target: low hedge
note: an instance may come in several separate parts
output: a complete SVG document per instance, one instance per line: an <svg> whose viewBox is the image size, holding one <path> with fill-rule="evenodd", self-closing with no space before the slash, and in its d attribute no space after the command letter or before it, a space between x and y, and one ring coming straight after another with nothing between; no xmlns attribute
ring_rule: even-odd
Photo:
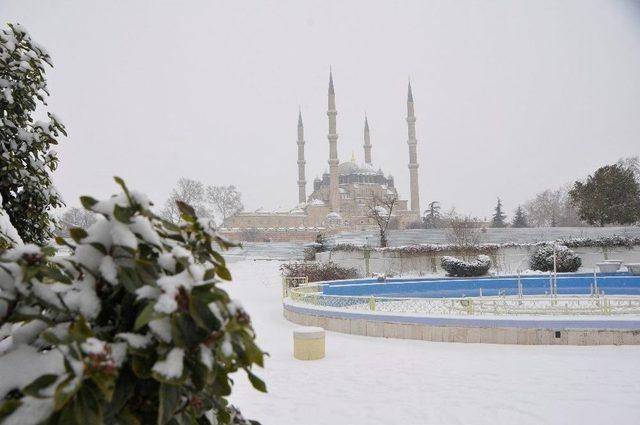
<svg viewBox="0 0 640 425"><path fill-rule="evenodd" d="M502 248L537 248L555 244L563 245L569 248L596 247L606 248L623 247L631 249L636 246L640 246L640 237L613 235L615 236L596 238L583 238L559 239L555 241L548 241L529 243L486 243L474 245L436 244L421 244L382 248L374 247L366 247L362 245L343 243L334 245L331 249L332 252L342 251L345 252L359 252L367 249L377 252L393 252L402 254L408 256L414 256L434 254L445 252L454 252L468 255L481 254L490 255L495 253Z"/></svg>
<svg viewBox="0 0 640 425"><path fill-rule="evenodd" d="M441 260L441 267L451 276L462 277L485 276L491 266L491 261L489 257L485 255L479 255L475 261L468 262L449 256L443 256Z"/></svg>

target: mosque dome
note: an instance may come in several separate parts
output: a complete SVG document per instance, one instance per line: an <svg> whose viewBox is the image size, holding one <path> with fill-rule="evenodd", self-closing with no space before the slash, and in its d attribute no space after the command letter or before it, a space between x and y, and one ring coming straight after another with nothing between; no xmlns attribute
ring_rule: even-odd
<svg viewBox="0 0 640 425"><path fill-rule="evenodd" d="M343 162L338 165L338 171L339 175L365 174L375 174L377 173L375 169L372 165L368 164L358 164L354 161L349 161L347 162Z"/></svg>

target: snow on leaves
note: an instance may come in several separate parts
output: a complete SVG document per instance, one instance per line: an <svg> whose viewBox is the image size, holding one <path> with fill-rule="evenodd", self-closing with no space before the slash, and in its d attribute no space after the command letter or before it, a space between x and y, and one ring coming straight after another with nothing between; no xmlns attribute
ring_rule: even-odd
<svg viewBox="0 0 640 425"><path fill-rule="evenodd" d="M97 221L86 230L75 228L70 230L70 239L57 238L57 242L71 252L69 256L57 256L52 248L33 245L20 245L0 253L0 367L26 346L35 355L25 356L30 365L14 359L16 370L31 368L42 373L9 375L6 385L0 387L0 422L12 420L38 399L38 408L51 423L73 423L82 418L83 423L114 423L133 417L140 423L175 421L188 424L195 418L205 419L204 412L214 410L218 423L228 423L237 413L225 400L231 390L230 374L240 369L245 369L260 390L265 386L251 371L252 365L263 365L263 352L254 344L255 337L248 314L219 287L219 279L231 279L224 260L214 247L228 248L229 242L219 237L209 223L189 214L189 209L183 206L183 223L179 226L165 221L150 211L150 203L144 195L129 190L120 179L116 179L123 192L102 202L86 196L82 198L83 207L98 215ZM58 367L51 369L37 363L51 360L45 353L56 353Z"/></svg>

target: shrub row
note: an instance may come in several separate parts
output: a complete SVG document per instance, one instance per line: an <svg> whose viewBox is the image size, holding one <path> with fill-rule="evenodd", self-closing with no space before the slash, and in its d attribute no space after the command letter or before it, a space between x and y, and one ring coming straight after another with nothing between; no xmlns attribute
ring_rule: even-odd
<svg viewBox="0 0 640 425"><path fill-rule="evenodd" d="M342 267L332 262L324 263L322 264L306 262L294 262L282 264L280 267L283 277L307 277L309 282L314 282L330 280L334 280L353 279L357 277L357 273L356 269Z"/></svg>
<svg viewBox="0 0 640 425"><path fill-rule="evenodd" d="M435 254L443 252L457 252L467 254L482 254L489 255L494 253L501 248L532 248L548 246L555 244L559 244L569 248L598 247L606 248L621 247L632 248L636 246L640 246L640 237L631 236L615 236L596 238L583 238L559 239L555 241L547 241L531 243L486 243L474 245L434 244L421 244L381 248L368 248L373 251L380 252L395 252L410 256L414 255ZM343 243L334 245L331 249L332 252L342 251L345 252L357 252L365 250L365 246L353 244L347 244Z"/></svg>

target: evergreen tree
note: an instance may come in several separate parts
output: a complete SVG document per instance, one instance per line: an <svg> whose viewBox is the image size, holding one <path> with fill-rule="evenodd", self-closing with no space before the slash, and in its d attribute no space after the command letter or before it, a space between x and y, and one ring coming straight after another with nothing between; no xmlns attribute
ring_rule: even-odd
<svg viewBox="0 0 640 425"><path fill-rule="evenodd" d="M428 208L424 213L423 218L423 224L425 228L436 228L440 226L441 222L441 216L440 212L441 208L439 201L433 201L429 203Z"/></svg>
<svg viewBox="0 0 640 425"><path fill-rule="evenodd" d="M49 112L47 122L35 120L33 116L37 108L42 108L48 95L45 73L45 65L52 66L51 59L46 51L31 39L28 33L19 24L9 24L7 29L0 30L0 193L5 211L24 242L43 243L52 236L54 220L49 213L50 209L64 205L53 184L50 174L57 168L58 160L55 152L51 150L52 146L58 144L57 137L61 134L66 135L64 127L56 117Z"/></svg>
<svg viewBox="0 0 640 425"><path fill-rule="evenodd" d="M502 228L506 227L506 220L505 222L506 216L502 210L502 204L500 198L498 198L496 208L495 206L494 214L492 218L492 223L491 227L498 228Z"/></svg>
<svg viewBox="0 0 640 425"><path fill-rule="evenodd" d="M597 224L601 226L614 223L619 224L632 224L640 220L640 184L635 178L634 171L630 168L620 164L604 166L600 168L584 182L576 181L570 192L571 199L577 207L581 219L591 224Z"/></svg>
<svg viewBox="0 0 640 425"><path fill-rule="evenodd" d="M521 206L518 206L515 212L514 218L512 224L513 227L520 228L528 227L527 218Z"/></svg>

